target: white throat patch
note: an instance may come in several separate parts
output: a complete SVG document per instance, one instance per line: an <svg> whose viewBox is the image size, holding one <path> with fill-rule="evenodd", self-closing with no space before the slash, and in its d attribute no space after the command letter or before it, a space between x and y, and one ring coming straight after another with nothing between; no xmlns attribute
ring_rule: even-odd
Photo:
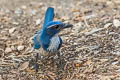
<svg viewBox="0 0 120 80"><path fill-rule="evenodd" d="M46 49L51 52L57 51L57 50L59 46L60 42L58 34L57 34L51 38L49 47Z"/></svg>

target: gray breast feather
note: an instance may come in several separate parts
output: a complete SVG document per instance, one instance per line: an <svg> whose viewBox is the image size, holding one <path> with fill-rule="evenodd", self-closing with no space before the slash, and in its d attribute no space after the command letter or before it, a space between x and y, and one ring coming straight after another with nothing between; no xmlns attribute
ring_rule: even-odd
<svg viewBox="0 0 120 80"><path fill-rule="evenodd" d="M51 38L49 47L46 49L51 52L56 52L58 49L60 43L59 36L57 34Z"/></svg>

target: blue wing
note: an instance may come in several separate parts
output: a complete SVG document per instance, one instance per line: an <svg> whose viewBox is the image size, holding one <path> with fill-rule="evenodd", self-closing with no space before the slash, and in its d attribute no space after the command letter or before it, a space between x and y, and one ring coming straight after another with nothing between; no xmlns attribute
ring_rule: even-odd
<svg viewBox="0 0 120 80"><path fill-rule="evenodd" d="M40 41L41 31L39 31L34 35L33 39L34 45L34 49L39 49L40 47Z"/></svg>
<svg viewBox="0 0 120 80"><path fill-rule="evenodd" d="M48 7L46 12L44 21L43 28L51 21L53 21L54 15L54 8L50 7Z"/></svg>
<svg viewBox="0 0 120 80"><path fill-rule="evenodd" d="M53 21L54 15L54 8L50 7L49 6L46 12L44 21L43 28L51 21ZM34 49L39 49L40 47L40 42L41 44L40 39L40 38L42 30L39 31L38 30L34 36L33 40L34 44Z"/></svg>

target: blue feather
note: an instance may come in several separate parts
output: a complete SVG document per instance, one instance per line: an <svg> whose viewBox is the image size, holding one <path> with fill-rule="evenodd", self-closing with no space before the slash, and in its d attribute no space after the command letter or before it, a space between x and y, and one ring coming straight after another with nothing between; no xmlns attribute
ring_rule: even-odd
<svg viewBox="0 0 120 80"><path fill-rule="evenodd" d="M40 39L40 34L35 34L33 39L34 45L34 49L39 49L40 47L40 42L39 37Z"/></svg>
<svg viewBox="0 0 120 80"><path fill-rule="evenodd" d="M49 7L46 12L44 21L43 28L46 27L47 24L51 21L53 21L54 15L54 8L50 7Z"/></svg>
<svg viewBox="0 0 120 80"><path fill-rule="evenodd" d="M51 21L47 24L45 25L48 27L55 25L62 25L64 24L60 21Z"/></svg>
<svg viewBox="0 0 120 80"><path fill-rule="evenodd" d="M59 50L60 49L62 45L62 41L61 37L59 37L60 43L58 49Z"/></svg>

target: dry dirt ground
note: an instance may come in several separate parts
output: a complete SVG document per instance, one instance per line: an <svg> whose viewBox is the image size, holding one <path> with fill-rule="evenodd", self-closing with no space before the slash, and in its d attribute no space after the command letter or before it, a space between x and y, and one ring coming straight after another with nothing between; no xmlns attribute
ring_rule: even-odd
<svg viewBox="0 0 120 80"><path fill-rule="evenodd" d="M0 80L120 80L120 0L0 0ZM60 20L64 22L69 22L73 24L74 26L73 28L62 31L60 34L61 35L63 40L63 44L61 50L63 62L65 66L64 67L65 71L61 71L58 66L58 61L56 55L53 61L53 59L49 59L39 60L39 69L37 73L36 74L33 68L34 62L34 52L32 51L33 43L33 36L37 30L40 30L43 22L45 10L50 6L51 6L55 8L55 20Z"/></svg>

